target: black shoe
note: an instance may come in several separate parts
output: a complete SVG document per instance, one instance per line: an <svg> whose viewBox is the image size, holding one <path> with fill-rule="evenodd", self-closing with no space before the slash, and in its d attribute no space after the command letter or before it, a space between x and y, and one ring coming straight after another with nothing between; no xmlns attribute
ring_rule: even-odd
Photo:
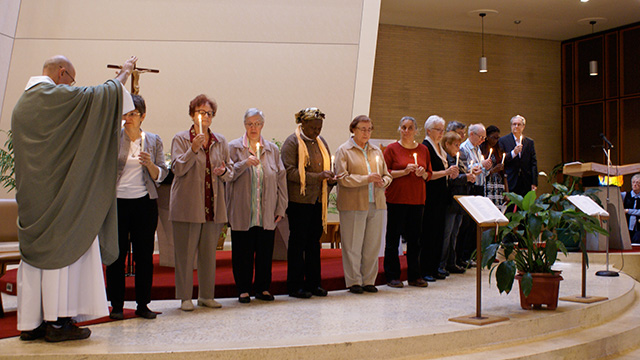
<svg viewBox="0 0 640 360"><path fill-rule="evenodd" d="M456 265L461 268L465 269L469 267L469 262L464 260L460 260Z"/></svg>
<svg viewBox="0 0 640 360"><path fill-rule="evenodd" d="M38 339L44 337L46 333L47 324L43 321L38 327L32 330L26 331L22 331L20 335L20 340L26 341L30 341Z"/></svg>
<svg viewBox="0 0 640 360"><path fill-rule="evenodd" d="M349 291L355 294L362 294L364 291L363 287L359 285L351 285L353 286L349 287Z"/></svg>
<svg viewBox="0 0 640 360"><path fill-rule="evenodd" d="M250 303L251 299L250 300L250 296L239 296L238 301L241 303L245 304Z"/></svg>
<svg viewBox="0 0 640 360"><path fill-rule="evenodd" d="M434 278L438 280L442 280L446 279L446 275L438 273L437 273L433 275Z"/></svg>
<svg viewBox="0 0 640 360"><path fill-rule="evenodd" d="M50 342L58 342L72 340L79 340L88 338L91 334L91 330L87 328L81 328L76 325L74 321L69 318L65 318L67 319L59 320L55 323L48 323L46 328L45 341Z"/></svg>
<svg viewBox="0 0 640 360"><path fill-rule="evenodd" d="M323 297L327 296L328 292L324 289L320 287L316 287L318 288L312 290L311 293L312 295L316 296Z"/></svg>
<svg viewBox="0 0 640 360"><path fill-rule="evenodd" d="M435 282L436 280L436 278L430 275L427 275L423 277L424 280L428 282Z"/></svg>
<svg viewBox="0 0 640 360"><path fill-rule="evenodd" d="M447 271L454 274L461 274L465 273L466 270L465 269L460 267L456 265L451 266L447 267Z"/></svg>
<svg viewBox="0 0 640 360"><path fill-rule="evenodd" d="M123 310L113 310L113 308L109 315L109 318L115 320L123 320L124 318Z"/></svg>
<svg viewBox="0 0 640 360"><path fill-rule="evenodd" d="M289 293L290 298L291 297L300 298L305 298L303 299L310 298L312 295L312 293L304 290L303 289L299 289L299 290L292 292Z"/></svg>
<svg viewBox="0 0 640 360"><path fill-rule="evenodd" d="M157 315L156 313L152 311L145 305L146 306L139 306L135 312L136 315L143 318L148 319L154 319L158 316Z"/></svg>
<svg viewBox="0 0 640 360"><path fill-rule="evenodd" d="M271 293L265 294L261 292L260 293L256 293L255 298L260 300L267 301L273 301L274 299L274 297Z"/></svg>
<svg viewBox="0 0 640 360"><path fill-rule="evenodd" d="M450 272L444 269L438 269L438 273L445 276L445 277L450 275Z"/></svg>
<svg viewBox="0 0 640 360"><path fill-rule="evenodd" d="M365 285L363 288L364 291L366 292L373 293L377 293L378 291L378 289L373 285Z"/></svg>

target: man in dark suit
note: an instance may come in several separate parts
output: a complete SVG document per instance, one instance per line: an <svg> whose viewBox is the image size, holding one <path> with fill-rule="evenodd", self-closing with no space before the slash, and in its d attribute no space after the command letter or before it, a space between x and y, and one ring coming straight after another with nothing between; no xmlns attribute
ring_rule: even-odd
<svg viewBox="0 0 640 360"><path fill-rule="evenodd" d="M523 196L531 190L536 190L538 182L538 175L537 162L534 143L533 139L523 136L523 132L526 124L526 119L520 115L516 115L510 119L511 127L511 133L500 138L498 143L500 148L506 155L504 161L504 168L507 176L508 186L511 191Z"/></svg>

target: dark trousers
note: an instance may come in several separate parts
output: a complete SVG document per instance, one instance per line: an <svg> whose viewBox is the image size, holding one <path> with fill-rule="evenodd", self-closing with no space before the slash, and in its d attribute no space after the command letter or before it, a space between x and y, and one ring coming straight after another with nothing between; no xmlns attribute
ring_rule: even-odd
<svg viewBox="0 0 640 360"><path fill-rule="evenodd" d="M321 275L320 252L320 238L323 232L322 221L322 204L318 202L314 204L307 204L292 202L289 201L287 211L290 232L287 255L288 259L287 280L287 288L290 293L303 289L310 291L320 286Z"/></svg>
<svg viewBox="0 0 640 360"><path fill-rule="evenodd" d="M153 273L153 261L154 239L158 218L158 211L156 199L151 199L147 195L137 199L117 199L119 256L117 260L106 268L107 288L107 294L113 308L121 309L124 303L125 281L125 262L131 242L133 258L135 265L135 296L138 306L145 305L150 302Z"/></svg>
<svg viewBox="0 0 640 360"><path fill-rule="evenodd" d="M387 224L385 244L384 269L386 281L399 280L401 273L398 251L400 238L401 235L406 241L407 245L407 250L406 255L408 267L408 281L414 281L421 277L420 264L419 260L420 252L420 238L424 205L419 205L397 204L387 203Z"/></svg>
<svg viewBox="0 0 640 360"><path fill-rule="evenodd" d="M272 277L272 258L273 254L275 230L266 230L261 227L255 226L246 231L231 231L232 253L232 266L238 294L246 293L250 293L254 276L254 260L255 262L255 274L254 289L256 294L265 291L269 291Z"/></svg>

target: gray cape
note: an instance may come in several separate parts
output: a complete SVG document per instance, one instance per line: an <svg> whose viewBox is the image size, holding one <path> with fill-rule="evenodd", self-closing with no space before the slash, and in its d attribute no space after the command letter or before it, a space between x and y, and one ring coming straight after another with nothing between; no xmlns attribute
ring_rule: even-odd
<svg viewBox="0 0 640 360"><path fill-rule="evenodd" d="M25 91L15 106L12 116L12 127L15 162L16 198L18 205L18 233L22 260L35 267L42 269L57 269L71 265L85 253L99 234L102 262L110 265L118 256L116 198L116 186L118 143L122 104L122 93L120 81L110 80L104 84L93 87L76 87L40 83Z"/></svg>

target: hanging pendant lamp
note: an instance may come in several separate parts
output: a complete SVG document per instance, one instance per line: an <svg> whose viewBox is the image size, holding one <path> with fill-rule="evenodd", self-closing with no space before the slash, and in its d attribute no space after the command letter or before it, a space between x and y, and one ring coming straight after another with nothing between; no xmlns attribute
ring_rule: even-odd
<svg viewBox="0 0 640 360"><path fill-rule="evenodd" d="M480 13L479 16L481 17L482 21L482 33L481 37L482 41L482 56L480 57L479 64L479 72L483 73L487 72L487 59L484 54L484 18L486 15L486 13Z"/></svg>
<svg viewBox="0 0 640 360"><path fill-rule="evenodd" d="M589 75L592 76L597 76L598 74L598 64L597 60L591 60L589 63ZM592 27L592 34L594 34L594 25L596 24L596 20L592 20L588 23L590 23Z"/></svg>

